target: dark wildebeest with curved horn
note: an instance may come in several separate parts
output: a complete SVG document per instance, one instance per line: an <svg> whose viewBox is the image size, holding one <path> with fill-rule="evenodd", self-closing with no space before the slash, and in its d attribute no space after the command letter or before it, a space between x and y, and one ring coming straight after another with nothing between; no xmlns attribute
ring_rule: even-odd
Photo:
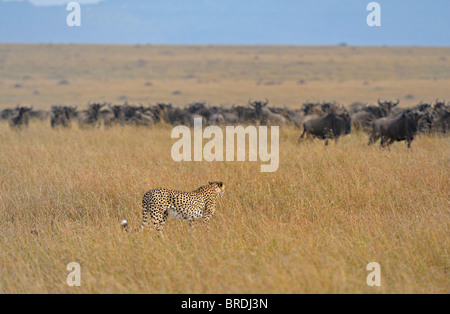
<svg viewBox="0 0 450 314"><path fill-rule="evenodd" d="M428 113L419 112L419 111L404 110L404 111L394 116L377 119L373 124L373 128L368 145L375 144L381 137L381 147L392 144L395 141L401 141L406 140L409 148L410 147L415 135L419 133L421 124L432 124L432 116Z"/></svg>
<svg viewBox="0 0 450 314"><path fill-rule="evenodd" d="M69 128L71 125L71 119L75 117L77 114L76 109L77 111L77 106L73 107L65 106L52 106L50 123L52 128L60 127Z"/></svg>
<svg viewBox="0 0 450 314"><path fill-rule="evenodd" d="M392 101L381 101L380 99L377 100L378 106L374 106L372 105L363 107L362 110L355 112L351 115L353 125L357 129L362 129L368 131L371 129L372 123L378 119L383 118L388 116L392 114L392 109L400 103L398 98L396 102Z"/></svg>
<svg viewBox="0 0 450 314"><path fill-rule="evenodd" d="M394 141L406 141L408 148L411 148L411 143L418 132L419 121L423 116L423 114L415 111L405 110L405 111L392 117L382 118L374 122L374 130L369 141L369 145L377 141L381 136L381 141L380 146L383 147L391 145Z"/></svg>
<svg viewBox="0 0 450 314"><path fill-rule="evenodd" d="M256 115L262 125L269 125L267 124L276 125L282 125L286 124L286 118L279 114L272 112L267 106L269 102L269 99L268 101L267 97L265 102L259 101L253 101L249 100L248 105L253 108L254 108Z"/></svg>
<svg viewBox="0 0 450 314"><path fill-rule="evenodd" d="M31 111L33 107L20 107L18 105L16 109L17 115L13 116L9 121L10 127L20 128L24 126L28 128L29 118L29 112Z"/></svg>
<svg viewBox="0 0 450 314"><path fill-rule="evenodd" d="M450 106L445 104L445 102L438 102L438 99L435 104L433 109L434 113L434 119L432 123L432 130L436 132L438 132L447 133L450 129Z"/></svg>
<svg viewBox="0 0 450 314"><path fill-rule="evenodd" d="M94 103L89 105L88 104L88 109L79 113L78 116L78 123L80 128L86 127L87 126L96 127L100 127L101 123L100 116L100 111L105 105L106 107L106 103L101 104L99 103Z"/></svg>
<svg viewBox="0 0 450 314"><path fill-rule="evenodd" d="M384 100L382 103L379 98L378 101L378 105L384 110L385 114L389 114L391 112L392 108L396 107L400 102L400 101L397 97L396 102L392 101L388 101Z"/></svg>
<svg viewBox="0 0 450 314"><path fill-rule="evenodd" d="M328 140L334 138L337 143L339 137L347 134L351 133L351 119L347 112L341 114L331 113L326 116L311 120L304 123L304 130L300 137L298 141L300 143L301 139L305 136L311 135L321 139L325 139L325 145L328 145Z"/></svg>

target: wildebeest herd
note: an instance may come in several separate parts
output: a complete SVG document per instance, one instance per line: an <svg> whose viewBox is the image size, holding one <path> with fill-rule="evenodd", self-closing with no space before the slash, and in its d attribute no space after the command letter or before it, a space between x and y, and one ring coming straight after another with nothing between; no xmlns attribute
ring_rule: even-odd
<svg viewBox="0 0 450 314"><path fill-rule="evenodd" d="M307 136L323 139L327 145L330 138L337 141L339 137L350 133L352 129L359 129L370 133L369 145L374 143L381 139L381 146L389 145L396 141L406 141L409 147L416 134L420 132L429 133L447 133L450 126L450 103L438 99L433 103L421 102L413 108L398 108L399 101L379 100L377 105L369 105L357 102L345 107L334 102L305 102L300 109L291 109L284 107L270 107L267 99L263 101L249 101L247 105L219 106L208 106L203 102L195 102L179 108L166 103L146 106L125 104L121 105L102 104L98 103L89 104L87 110L80 110L76 107L58 105L52 107L50 111L35 110L31 107L18 106L13 109L5 109L0 114L1 119L8 120L11 127L15 129L20 129L28 126L30 119L50 120L51 128L69 128L75 120L81 128L94 128L102 126L108 128L118 125L150 126L161 123L193 126L194 118L201 118L204 124L225 125L246 124L275 125L293 125L303 129L299 142Z"/></svg>

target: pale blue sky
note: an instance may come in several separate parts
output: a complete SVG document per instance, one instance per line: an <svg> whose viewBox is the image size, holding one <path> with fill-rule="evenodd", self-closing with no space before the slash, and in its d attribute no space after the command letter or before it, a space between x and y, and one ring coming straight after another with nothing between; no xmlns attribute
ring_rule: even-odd
<svg viewBox="0 0 450 314"><path fill-rule="evenodd" d="M389 45L450 46L450 0L383 0L377 1L381 6L381 27L368 27L365 19L369 13L366 9L369 0L146 0L79 0L81 7L81 27L69 28L66 23L67 12L64 4L71 1L57 0L0 0L0 42L27 43L87 43L142 44L232 44L333 45L344 43L351 45Z"/></svg>
<svg viewBox="0 0 450 314"><path fill-rule="evenodd" d="M35 6L55 6L64 5L70 2L72 2L72 0L68 1L69 0L3 0L1 1L8 2L28 2ZM77 3L82 4L96 4L100 2L106 0L78 0Z"/></svg>

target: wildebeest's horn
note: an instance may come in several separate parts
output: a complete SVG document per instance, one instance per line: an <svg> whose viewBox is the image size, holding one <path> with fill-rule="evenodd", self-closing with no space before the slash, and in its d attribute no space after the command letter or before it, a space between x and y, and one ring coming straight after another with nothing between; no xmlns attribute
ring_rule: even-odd
<svg viewBox="0 0 450 314"><path fill-rule="evenodd" d="M265 106L268 105L269 101L267 97L266 98L265 97L266 101L263 105Z"/></svg>
<svg viewBox="0 0 450 314"><path fill-rule="evenodd" d="M398 105L400 101L397 97L397 102L393 104L395 105Z"/></svg>
<svg viewBox="0 0 450 314"><path fill-rule="evenodd" d="M378 98L378 104L381 105L382 105L381 100L380 102L380 98Z"/></svg>

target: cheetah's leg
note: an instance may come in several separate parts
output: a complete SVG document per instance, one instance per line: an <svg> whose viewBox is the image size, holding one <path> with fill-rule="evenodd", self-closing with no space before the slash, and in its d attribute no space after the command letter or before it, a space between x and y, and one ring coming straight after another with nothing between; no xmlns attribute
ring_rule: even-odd
<svg viewBox="0 0 450 314"><path fill-rule="evenodd" d="M168 212L167 210L163 211L162 209L155 209L151 214L151 219L154 226L156 230L159 234L161 236L163 236L163 226L166 221L168 216Z"/></svg>
<svg viewBox="0 0 450 314"><path fill-rule="evenodd" d="M210 230L210 223L209 223L214 214L215 210L215 204L207 204L206 207L206 209L203 216L203 221L206 228L206 232Z"/></svg>
<svg viewBox="0 0 450 314"><path fill-rule="evenodd" d="M210 220L212 216L212 215L210 216L204 216L203 219L204 225L207 232L210 231Z"/></svg>

